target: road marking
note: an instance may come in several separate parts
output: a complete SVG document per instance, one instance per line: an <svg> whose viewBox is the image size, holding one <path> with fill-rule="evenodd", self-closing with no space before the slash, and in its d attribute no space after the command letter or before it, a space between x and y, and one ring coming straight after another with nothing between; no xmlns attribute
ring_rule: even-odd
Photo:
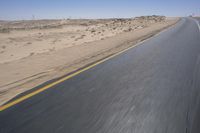
<svg viewBox="0 0 200 133"><path fill-rule="evenodd" d="M34 96L35 95L40 93L48 89L49 88L50 88L71 78L87 70L89 70L89 69L94 67L110 59L127 51L130 49L135 47L143 43L148 40L148 39L146 40L141 42L128 48L117 53L108 57L97 62L91 65L80 70L65 77L58 80L43 87L35 91L30 93L15 100L4 105L0 106L0 111L2 111L21 102L29 98Z"/></svg>
<svg viewBox="0 0 200 133"><path fill-rule="evenodd" d="M87 70L89 70L89 69L94 67L104 62L121 54L135 47L136 47L141 44L151 39L156 36L157 36L170 28L172 28L172 26L171 26L167 28L151 37L132 46L121 51L110 56L95 63L80 70L71 74L56 81L51 83L28 94L19 98L4 105L0 106L0 112L5 110L19 103L24 101L25 100L30 98L50 88L71 78Z"/></svg>
<svg viewBox="0 0 200 133"><path fill-rule="evenodd" d="M200 25L198 21L196 20L197 25L199 29L200 32Z"/></svg>
<svg viewBox="0 0 200 133"><path fill-rule="evenodd" d="M196 23L198 27L200 33L200 25L198 20L194 19L193 19Z"/></svg>

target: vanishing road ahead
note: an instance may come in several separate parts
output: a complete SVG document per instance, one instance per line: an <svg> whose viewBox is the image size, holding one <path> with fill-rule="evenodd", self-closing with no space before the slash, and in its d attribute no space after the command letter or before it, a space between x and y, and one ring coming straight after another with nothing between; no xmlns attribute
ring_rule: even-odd
<svg viewBox="0 0 200 133"><path fill-rule="evenodd" d="M5 110L0 112L0 133L200 133L200 119L200 30L198 26L199 20L195 20L191 18L183 18L174 26L136 47L131 49L84 72L30 98Z"/></svg>

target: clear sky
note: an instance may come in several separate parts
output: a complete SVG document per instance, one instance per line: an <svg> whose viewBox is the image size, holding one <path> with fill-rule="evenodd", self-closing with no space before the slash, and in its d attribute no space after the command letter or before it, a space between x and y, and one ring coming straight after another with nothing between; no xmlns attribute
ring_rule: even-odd
<svg viewBox="0 0 200 133"><path fill-rule="evenodd" d="M200 15L200 0L0 0L0 19L8 20L11 19L31 19L35 16L35 19L68 18L101 18L124 17L132 17L144 15L150 15L157 14L155 15L178 16L185 16L194 13Z"/></svg>

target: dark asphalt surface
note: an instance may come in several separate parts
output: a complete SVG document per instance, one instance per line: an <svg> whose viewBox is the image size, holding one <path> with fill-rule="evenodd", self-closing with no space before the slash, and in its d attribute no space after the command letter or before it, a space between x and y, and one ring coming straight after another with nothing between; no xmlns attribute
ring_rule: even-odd
<svg viewBox="0 0 200 133"><path fill-rule="evenodd" d="M179 23L140 45L93 68L82 73L31 98L0 113L0 133L200 133L200 119L200 32L196 22L190 18L183 18Z"/></svg>

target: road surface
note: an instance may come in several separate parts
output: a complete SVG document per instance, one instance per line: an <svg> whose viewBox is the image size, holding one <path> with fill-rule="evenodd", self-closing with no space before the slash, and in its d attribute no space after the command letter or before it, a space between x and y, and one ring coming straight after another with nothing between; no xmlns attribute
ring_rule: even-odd
<svg viewBox="0 0 200 133"><path fill-rule="evenodd" d="M198 22L191 18L184 18L174 26L138 46L127 51L78 75L55 86L5 110L0 113L0 132L3 133L199 133L200 117L200 30L198 26Z"/></svg>

